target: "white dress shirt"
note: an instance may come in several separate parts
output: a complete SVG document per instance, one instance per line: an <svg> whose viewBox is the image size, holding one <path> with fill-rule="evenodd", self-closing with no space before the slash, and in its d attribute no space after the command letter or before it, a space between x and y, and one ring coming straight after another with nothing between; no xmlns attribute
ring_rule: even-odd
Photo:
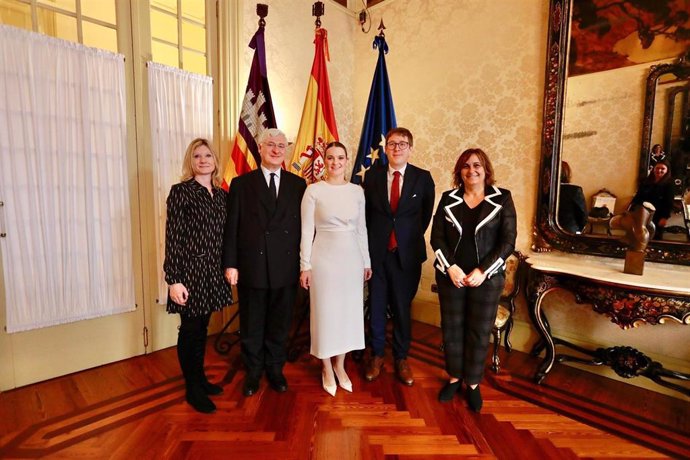
<svg viewBox="0 0 690 460"><path fill-rule="evenodd" d="M282 169L280 167L277 171L273 172L269 170L263 166L261 166L261 169L265 179L267 185L270 189L270 185L271 173L275 173L275 179L274 179L276 187L276 195L277 197L279 193L281 172Z"/></svg>

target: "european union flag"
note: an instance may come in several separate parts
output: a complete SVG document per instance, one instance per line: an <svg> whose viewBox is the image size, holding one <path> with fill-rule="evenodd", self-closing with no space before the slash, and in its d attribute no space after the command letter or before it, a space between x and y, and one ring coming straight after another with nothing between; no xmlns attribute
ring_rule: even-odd
<svg viewBox="0 0 690 460"><path fill-rule="evenodd" d="M388 161L385 152L385 135L391 129L397 126L390 86L385 59L385 55L389 51L384 35L380 34L374 38L373 48L378 50L378 59L370 92L359 145L353 168L351 183L360 184L363 180L367 170L376 162L386 165Z"/></svg>

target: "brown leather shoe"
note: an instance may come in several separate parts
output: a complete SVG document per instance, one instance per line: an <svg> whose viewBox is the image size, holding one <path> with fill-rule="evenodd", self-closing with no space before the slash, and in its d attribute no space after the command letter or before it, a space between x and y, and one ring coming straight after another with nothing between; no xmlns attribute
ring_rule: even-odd
<svg viewBox="0 0 690 460"><path fill-rule="evenodd" d="M384 357L374 356L367 365L365 373L365 377L367 381L373 381L378 378L381 372L383 365Z"/></svg>
<svg viewBox="0 0 690 460"><path fill-rule="evenodd" d="M406 385L412 386L414 382L413 374L408 362L406 359L401 359L396 361L395 365L396 371L396 375L399 380Z"/></svg>

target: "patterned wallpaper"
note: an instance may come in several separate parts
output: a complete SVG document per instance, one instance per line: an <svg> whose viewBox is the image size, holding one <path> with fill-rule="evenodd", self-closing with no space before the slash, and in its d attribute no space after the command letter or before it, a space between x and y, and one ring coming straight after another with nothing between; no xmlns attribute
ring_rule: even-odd
<svg viewBox="0 0 690 460"><path fill-rule="evenodd" d="M357 33L355 37L358 54L357 66L359 78L355 82L355 120L363 119L376 56L371 47L375 28L383 18L389 50L387 61L398 125L408 127L415 136L415 150L410 161L431 171L437 186L437 196L451 187L451 172L459 154L470 146L485 149L494 164L498 185L512 191L518 215L518 247L524 251L531 243L531 229L535 212L535 196L539 158L543 83L547 8L544 1L496 1L471 0L453 1L398 0L387 2L371 11L373 27L369 34ZM428 260L423 270L421 298L433 301L436 296L429 291L434 276L432 262Z"/></svg>
<svg viewBox="0 0 690 460"><path fill-rule="evenodd" d="M518 214L518 249L529 253L536 208L548 9L548 0L389 0L371 9L373 28L368 34L362 33L353 14L327 0L323 23L329 32L331 59L329 71L338 127L342 139L352 152L356 149L377 56L371 45L380 19L384 20L390 50L387 60L398 124L409 128L415 136L415 149L410 162L431 170L437 185L437 196L450 187L452 167L460 152L474 146L483 148L493 160L499 185L512 191ZM266 37L269 76L279 123L292 140L296 135L303 105L307 81L313 58L313 19L310 15L312 0L265 0L270 5ZM648 332L650 328L622 332L585 306L575 306L570 294L556 294L547 299L547 308L553 312L553 328L568 337L604 344L615 341L637 347L651 354L670 356L690 363L690 355L680 328L664 327L664 340ZM586 130L605 132L603 126L627 126L601 146L576 151L602 151L610 162L616 165L616 174L607 173L606 185L621 179L621 195L631 195L630 173L620 171L627 166L611 158L624 150L620 146L639 141L639 124L619 116L612 120L602 115L597 117L593 126L567 128L567 132ZM434 275L431 261L426 261L418 300L427 301L433 315L438 315L436 295L429 290ZM620 106L623 96L612 83L595 89L593 98L606 104ZM247 42L256 28L255 3L245 2L243 32ZM575 180L583 183L595 170L593 160L573 161ZM248 51L243 57L243 72L240 81L245 81L251 55ZM522 301L516 316L525 323L529 321ZM602 175L588 187L594 188L605 181ZM603 142L599 133L588 140Z"/></svg>

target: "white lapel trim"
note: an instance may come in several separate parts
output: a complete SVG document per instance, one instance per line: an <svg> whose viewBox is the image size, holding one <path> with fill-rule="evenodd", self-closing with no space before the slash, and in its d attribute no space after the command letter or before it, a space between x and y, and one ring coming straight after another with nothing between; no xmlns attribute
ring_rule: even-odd
<svg viewBox="0 0 690 460"><path fill-rule="evenodd" d="M444 274L446 273L446 269L450 267L450 266L447 260L440 249L439 249L435 251L436 261L435 267Z"/></svg>
<svg viewBox="0 0 690 460"><path fill-rule="evenodd" d="M489 221L502 209L502 205L496 203L492 201L492 198L502 195L499 189L495 186L491 186L494 192L484 197L484 201L495 207L494 208L487 217L480 222L477 226L475 230L475 236L479 229Z"/></svg>
<svg viewBox="0 0 690 460"><path fill-rule="evenodd" d="M463 203L463 199L461 195L457 195L461 189L457 188L450 192L449 197L456 201L444 207L444 210L446 214L452 221L458 230L461 237L462 235L462 227L456 217L450 209Z"/></svg>

